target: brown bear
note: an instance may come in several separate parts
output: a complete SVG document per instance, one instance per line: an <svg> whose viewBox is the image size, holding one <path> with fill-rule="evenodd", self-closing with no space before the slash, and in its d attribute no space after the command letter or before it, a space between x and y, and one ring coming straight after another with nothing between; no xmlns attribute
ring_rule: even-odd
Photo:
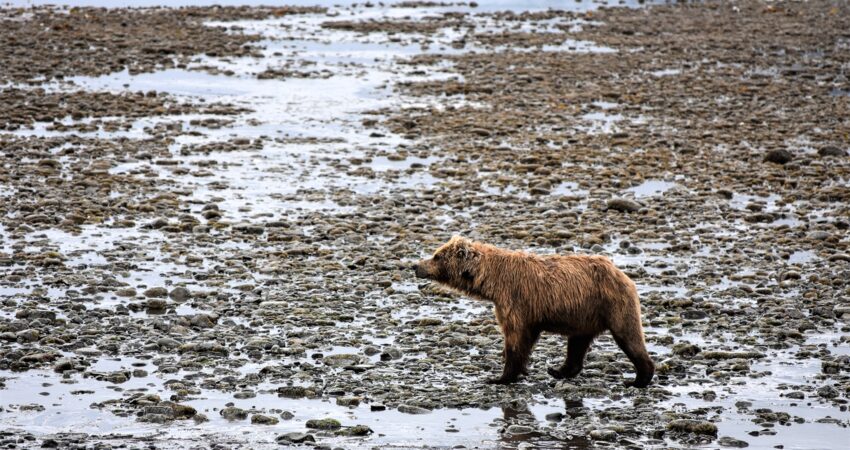
<svg viewBox="0 0 850 450"><path fill-rule="evenodd" d="M431 259L420 261L415 267L416 277L432 280L475 298L493 302L496 318L504 336L504 369L501 377L487 381L494 384L509 384L517 381L520 374L526 374L526 365L533 347L542 332L552 332L568 336L566 361L561 368L548 368L549 374L557 379L576 377L582 369L585 356L594 338L609 329L616 343L623 350L635 367L636 379L627 386L646 387L653 378L655 367L645 347L639 300L634 283L606 257L585 255L554 255L540 256L524 252L506 250L456 236L436 251Z"/></svg>

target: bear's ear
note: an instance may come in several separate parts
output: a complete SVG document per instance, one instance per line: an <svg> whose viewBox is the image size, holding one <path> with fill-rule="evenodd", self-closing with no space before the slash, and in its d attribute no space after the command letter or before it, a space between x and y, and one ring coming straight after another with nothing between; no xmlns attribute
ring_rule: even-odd
<svg viewBox="0 0 850 450"><path fill-rule="evenodd" d="M478 251L472 244L469 240L463 238L459 238L461 239L458 244L456 248L458 257L462 260L472 260L478 256Z"/></svg>
<svg viewBox="0 0 850 450"><path fill-rule="evenodd" d="M457 249L456 253L459 258L459 259L464 260L468 259L470 255L470 252L468 247L463 245L459 245Z"/></svg>
<svg viewBox="0 0 850 450"><path fill-rule="evenodd" d="M462 271L461 273L461 277L468 282L473 282L477 274L480 257L481 256L479 251L471 241L466 240L457 247L457 256L459 260L459 264Z"/></svg>

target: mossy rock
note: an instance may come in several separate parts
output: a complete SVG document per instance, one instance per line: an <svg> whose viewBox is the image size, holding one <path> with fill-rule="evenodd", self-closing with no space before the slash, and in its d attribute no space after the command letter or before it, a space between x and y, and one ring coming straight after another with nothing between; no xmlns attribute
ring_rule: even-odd
<svg viewBox="0 0 850 450"><path fill-rule="evenodd" d="M255 414L251 416L251 424L268 425L275 425L279 423L279 421L277 418L260 414Z"/></svg>
<svg viewBox="0 0 850 450"><path fill-rule="evenodd" d="M338 420L330 418L325 418L323 419L311 419L306 422L306 427L309 428L323 430L336 430L341 428L341 424Z"/></svg>
<svg viewBox="0 0 850 450"><path fill-rule="evenodd" d="M765 355L761 353L753 351L739 352L713 351L709 351L707 352L702 352L701 356L703 359L714 360L743 359L760 359L765 357Z"/></svg>
<svg viewBox="0 0 850 450"><path fill-rule="evenodd" d="M366 436L373 433L373 430L367 426L363 425L355 425L357 426L350 427L336 431L335 434L339 436Z"/></svg>
<svg viewBox="0 0 850 450"><path fill-rule="evenodd" d="M667 429L671 431L710 435L716 435L718 431L717 426L711 422L685 419L680 419L678 420L673 420L667 424Z"/></svg>

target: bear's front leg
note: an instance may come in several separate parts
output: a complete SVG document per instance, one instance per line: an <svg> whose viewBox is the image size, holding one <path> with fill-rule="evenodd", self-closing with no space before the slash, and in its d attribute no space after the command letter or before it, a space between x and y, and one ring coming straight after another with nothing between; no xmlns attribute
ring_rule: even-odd
<svg viewBox="0 0 850 450"><path fill-rule="evenodd" d="M568 342L568 351L565 363L558 369L550 367L547 371L554 379L568 379L576 377L581 371L583 367L585 356L589 349L594 337L591 335L577 335L575 336L570 336Z"/></svg>
<svg viewBox="0 0 850 450"><path fill-rule="evenodd" d="M503 374L498 378L488 379L487 384L501 384L499 385L511 384L517 381L520 375L527 374L526 366L533 347L539 337L539 331L528 329L517 330L513 328L503 327L503 332L505 340L503 353L504 363Z"/></svg>

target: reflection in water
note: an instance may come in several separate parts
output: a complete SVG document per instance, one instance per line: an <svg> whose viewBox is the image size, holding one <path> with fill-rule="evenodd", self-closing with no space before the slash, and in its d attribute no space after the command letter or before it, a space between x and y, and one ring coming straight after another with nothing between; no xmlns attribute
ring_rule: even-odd
<svg viewBox="0 0 850 450"><path fill-rule="evenodd" d="M504 428L500 430L499 448L506 449L528 448L570 450L594 448L590 440L582 436L577 436L567 440L554 437L548 433L540 430L540 423L526 404L515 404L510 406L502 407ZM565 400L565 409L583 407L582 402Z"/></svg>

